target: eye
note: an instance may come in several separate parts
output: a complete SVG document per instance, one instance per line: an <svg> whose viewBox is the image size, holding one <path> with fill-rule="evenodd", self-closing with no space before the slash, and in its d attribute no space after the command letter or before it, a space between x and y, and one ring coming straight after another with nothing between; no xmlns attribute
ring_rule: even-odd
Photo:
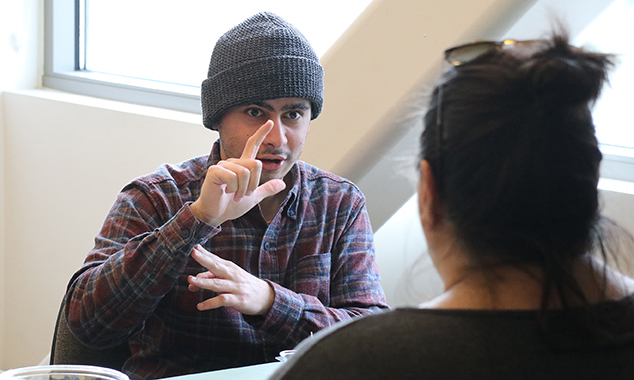
<svg viewBox="0 0 634 380"><path fill-rule="evenodd" d="M303 115L301 112L293 110L294 111L289 111L286 115L287 118L293 120L297 120L303 116Z"/></svg>
<svg viewBox="0 0 634 380"><path fill-rule="evenodd" d="M247 114L252 117L258 117L262 116L263 112L258 108L248 108L246 111Z"/></svg>

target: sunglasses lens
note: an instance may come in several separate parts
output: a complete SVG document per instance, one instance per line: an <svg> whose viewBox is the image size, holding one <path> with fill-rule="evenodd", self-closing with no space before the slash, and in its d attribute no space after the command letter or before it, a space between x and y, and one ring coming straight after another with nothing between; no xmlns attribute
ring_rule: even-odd
<svg viewBox="0 0 634 380"><path fill-rule="evenodd" d="M507 39L502 47L505 50L510 50L515 51L520 55L527 56L535 53L548 47L546 42L543 40L533 40L517 41L509 40L512 42L508 44Z"/></svg>
<svg viewBox="0 0 634 380"><path fill-rule="evenodd" d="M457 66L471 61L491 51L496 50L496 44L492 42L482 42L480 43L476 43L465 45L450 49L445 52L445 59L453 65Z"/></svg>

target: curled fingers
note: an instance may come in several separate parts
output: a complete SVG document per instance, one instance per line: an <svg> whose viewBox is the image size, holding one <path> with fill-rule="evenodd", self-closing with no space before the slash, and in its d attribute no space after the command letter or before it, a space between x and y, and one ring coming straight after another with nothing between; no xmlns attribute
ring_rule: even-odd
<svg viewBox="0 0 634 380"><path fill-rule="evenodd" d="M245 187L243 188L244 192L240 192L240 197L245 196L250 196L253 192L258 187L260 179L262 168L262 162L258 160L252 159L228 159L226 162L230 164L236 165L242 168L241 172L245 176L240 178L245 182L240 181L240 185Z"/></svg>

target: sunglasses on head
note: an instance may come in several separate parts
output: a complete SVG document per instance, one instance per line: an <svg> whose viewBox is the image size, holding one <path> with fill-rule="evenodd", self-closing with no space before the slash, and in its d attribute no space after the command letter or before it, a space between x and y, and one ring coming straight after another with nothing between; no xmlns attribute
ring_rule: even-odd
<svg viewBox="0 0 634 380"><path fill-rule="evenodd" d="M472 61L488 53L496 51L501 51L516 48L522 48L523 53L528 54L533 53L544 46L544 40L529 40L519 41L511 39L507 39L502 41L478 41L453 47L444 51L444 60L455 66L459 66Z"/></svg>
<svg viewBox="0 0 634 380"><path fill-rule="evenodd" d="M516 48L521 48L512 52L521 55L530 55L544 48L546 42L543 40L527 40L519 41L511 39L507 39L502 41L477 41L453 47L444 51L444 60L454 66L460 66L469 63L486 54L497 51L504 51ZM437 175L442 177L442 152L444 144L444 130L442 122L442 113L443 83L438 88L438 97L436 113L436 133L437 157ZM443 178L436 178L439 182Z"/></svg>

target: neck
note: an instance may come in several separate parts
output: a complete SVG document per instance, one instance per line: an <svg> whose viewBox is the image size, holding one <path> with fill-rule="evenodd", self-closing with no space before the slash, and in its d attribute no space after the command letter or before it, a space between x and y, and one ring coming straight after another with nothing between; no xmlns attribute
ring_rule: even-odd
<svg viewBox="0 0 634 380"><path fill-rule="evenodd" d="M452 225L442 217L434 225L424 229L431 258L445 286L445 292L438 297L422 305L421 307L463 309L540 309L542 296L542 278L540 269L528 266L520 268L509 265L498 265L478 266L472 261L470 252L459 243Z"/></svg>
<svg viewBox="0 0 634 380"><path fill-rule="evenodd" d="M445 292L438 297L420 306L430 308L471 309L506 310L536 310L541 308L543 293L543 271L535 266L525 266L521 268L508 265L480 270L470 266L464 257L443 262L438 269L445 284ZM634 293L634 280L617 272L605 267L603 263L589 255L576 259L572 269L573 275L581 287L584 296L589 304L620 299ZM561 308L562 304L558 294L554 294L547 308ZM573 307L582 305L579 299L569 298Z"/></svg>
<svg viewBox="0 0 634 380"><path fill-rule="evenodd" d="M542 297L542 279L539 271L532 268L524 268L520 269L508 266L491 269L482 270L475 268L464 267L462 272L453 273L445 283L445 290L443 294L423 306L435 308L478 309L504 309L527 310L540 309Z"/></svg>
<svg viewBox="0 0 634 380"><path fill-rule="evenodd" d="M282 204L286 198L293 184L292 181L292 175L290 172L284 177L284 181L286 185L285 189L278 193L272 196L266 198L261 201L259 205L263 216L267 222L271 222L272 220L278 212Z"/></svg>

